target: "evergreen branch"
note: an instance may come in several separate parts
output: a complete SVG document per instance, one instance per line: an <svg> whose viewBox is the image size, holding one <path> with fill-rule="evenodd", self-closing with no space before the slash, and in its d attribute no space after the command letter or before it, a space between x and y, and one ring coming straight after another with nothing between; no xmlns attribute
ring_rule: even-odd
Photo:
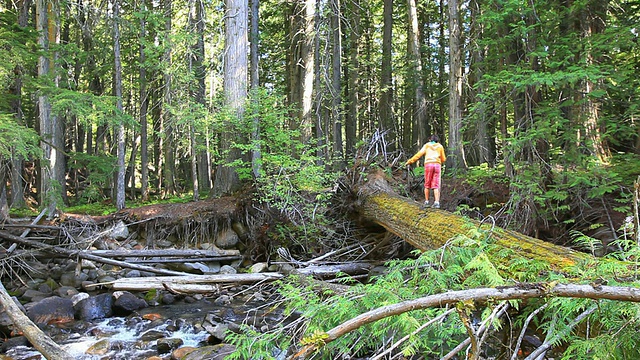
<svg viewBox="0 0 640 360"><path fill-rule="evenodd" d="M447 292L415 299L377 308L357 316L341 324L326 332L327 336L323 336L320 343L307 344L298 352L288 359L292 360L305 359L312 354L318 351L320 347L325 345L367 324L392 316L401 314L410 311L455 304L462 301L512 300L547 297L585 298L590 299L602 299L633 302L640 302L640 289L631 287L603 286L598 286L575 284L566 284L520 283L516 285L491 288L481 288Z"/></svg>

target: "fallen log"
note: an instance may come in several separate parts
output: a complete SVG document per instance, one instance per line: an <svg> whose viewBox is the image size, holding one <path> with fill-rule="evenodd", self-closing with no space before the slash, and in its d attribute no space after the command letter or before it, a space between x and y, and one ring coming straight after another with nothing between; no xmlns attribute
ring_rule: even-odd
<svg viewBox="0 0 640 360"><path fill-rule="evenodd" d="M201 286L222 283L253 283L263 281L271 281L281 279L284 275L277 273L248 273L246 274L226 274L204 275L172 276L129 278L121 278L109 283L95 284L92 286L108 285L114 290L139 291L145 291L164 288L177 289L181 291L188 291L189 285L200 285L191 287L198 292L212 292L216 287L206 286Z"/></svg>
<svg viewBox="0 0 640 360"><path fill-rule="evenodd" d="M93 250L89 252L94 255L109 258L125 258L132 257L136 258L149 257L181 257L185 258L190 257L201 257L206 258L228 256L240 256L240 250L225 250L221 249L209 250L176 249L154 250L140 249L142 250Z"/></svg>
<svg viewBox="0 0 640 360"><path fill-rule="evenodd" d="M171 275L186 275L185 273L151 267L149 266L133 264L125 262L106 258L93 255L84 251L68 249L62 247L49 245L39 242L18 237L2 231L0 231L0 238L16 243L29 246L38 249L54 253L64 254L70 257L75 257L118 266L128 268L160 274Z"/></svg>
<svg viewBox="0 0 640 360"><path fill-rule="evenodd" d="M273 272L267 273L225 274L198 275L151 277L129 278L121 278L108 283L94 284L89 286L110 286L112 290L145 291L164 288L172 292L189 293L208 293L216 291L217 286L211 284L230 283L252 283L264 281L272 281L284 278L285 274ZM341 264L320 266L314 265L299 269L294 269L291 273L299 275L312 277L323 280L327 278L334 278L339 274L346 274L353 275L366 274L373 265L366 263L354 263L350 264ZM334 288L346 289L346 287L335 286Z"/></svg>
<svg viewBox="0 0 640 360"><path fill-rule="evenodd" d="M481 223L477 221L442 210L429 208L425 209L421 208L419 203L396 194L385 179L384 174L380 173L369 174L368 180L357 191L359 198L356 204L356 210L360 218L382 226L388 231L398 236L418 249L423 251L440 248L456 236L467 232L466 228L471 224L480 227ZM494 243L501 247L512 250L515 254L524 258L540 260L548 262L553 269L560 270L572 266L582 261L593 259L591 255L553 244L509 230L496 227L492 231L491 236Z"/></svg>

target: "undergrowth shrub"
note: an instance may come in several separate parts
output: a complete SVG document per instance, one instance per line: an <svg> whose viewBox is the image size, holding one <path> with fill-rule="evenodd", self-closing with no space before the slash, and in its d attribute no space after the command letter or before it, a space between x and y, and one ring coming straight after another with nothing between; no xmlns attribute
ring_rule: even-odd
<svg viewBox="0 0 640 360"><path fill-rule="evenodd" d="M294 351L291 347L309 344L323 344L327 331L365 312L384 306L448 291L517 284L523 282L534 282L535 286L551 286L557 282L595 284L607 278L610 285L640 286L639 281L616 278L616 274L627 273L629 264L608 260L600 262L593 260L577 264L561 273L553 271L545 261L518 258L509 250L504 250L492 242L491 229L469 227L467 234L457 236L441 248L418 254L412 259L390 261L386 264L387 270L367 283L354 285L342 293L319 289L293 276L278 283L285 314L299 319L291 323L280 324L265 334L247 326L240 333L228 335L238 350L229 359L276 359ZM640 317L640 306L635 303L622 303L614 301L571 298L534 298L526 300L510 300L509 316L492 320L492 340L483 342L482 353L510 359L512 352L517 351L515 343L519 333L537 334L554 343L553 357L566 359L631 359L640 357L640 339L635 335ZM335 359L339 356L372 357L380 354L392 344L400 344L393 353L407 356L417 355L426 358L442 358L468 337L462 314L474 324L489 321L498 302L477 303L461 301L451 313L447 307L415 310L365 325L321 347L313 359ZM637 246L626 256L637 259ZM439 316L443 316L428 326L421 326ZM574 321L582 316L584 320L577 327Z"/></svg>

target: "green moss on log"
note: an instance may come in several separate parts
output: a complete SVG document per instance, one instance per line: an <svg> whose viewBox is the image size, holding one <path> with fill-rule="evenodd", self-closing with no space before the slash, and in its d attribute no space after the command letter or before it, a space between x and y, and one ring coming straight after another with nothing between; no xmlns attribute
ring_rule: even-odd
<svg viewBox="0 0 640 360"><path fill-rule="evenodd" d="M358 210L361 216L365 219L381 225L390 232L398 236L422 251L439 248L457 235L469 233L470 227L478 228L483 225L477 221L445 211L430 208L422 209L417 202L395 195L383 181L377 179L369 182L360 192L361 198ZM496 246L512 251L514 255L529 259L547 262L555 270L567 269L581 262L592 260L592 256L512 231L496 227L492 231L490 239Z"/></svg>

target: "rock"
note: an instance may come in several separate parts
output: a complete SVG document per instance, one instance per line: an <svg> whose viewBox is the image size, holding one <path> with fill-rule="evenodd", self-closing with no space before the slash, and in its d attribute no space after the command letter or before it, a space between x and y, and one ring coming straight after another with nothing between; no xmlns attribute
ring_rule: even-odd
<svg viewBox="0 0 640 360"><path fill-rule="evenodd" d="M74 306L77 318L86 321L105 318L112 316L113 312L112 308L114 303L112 295L108 293L104 293L80 301Z"/></svg>
<svg viewBox="0 0 640 360"><path fill-rule="evenodd" d="M74 306L75 306L81 301L85 299L87 299L91 296L87 293L78 293L74 295L71 298L72 301Z"/></svg>
<svg viewBox="0 0 640 360"><path fill-rule="evenodd" d="M216 262L207 262L206 264L208 267L208 271L204 274L216 274L220 272L221 266L220 262L214 261Z"/></svg>
<svg viewBox="0 0 640 360"><path fill-rule="evenodd" d="M108 353L110 349L110 343L109 339L102 339L97 342L88 348L85 352L86 354L91 355L104 355Z"/></svg>
<svg viewBox="0 0 640 360"><path fill-rule="evenodd" d="M182 347L177 349L172 352L171 357L172 360L180 360L184 358L187 355L196 350L198 348L187 346L186 347Z"/></svg>
<svg viewBox="0 0 640 360"><path fill-rule="evenodd" d="M74 271L63 273L60 279L60 284L64 286L79 287L81 286L82 282L88 280L89 276L85 273L83 272L79 274L78 273L77 277Z"/></svg>
<svg viewBox="0 0 640 360"><path fill-rule="evenodd" d="M224 294L219 296L214 300L214 304L217 305L228 305L231 303L232 297L228 295Z"/></svg>
<svg viewBox="0 0 640 360"><path fill-rule="evenodd" d="M84 269L92 269L94 270L98 268L94 262L90 260L82 259L81 262L81 268Z"/></svg>
<svg viewBox="0 0 640 360"><path fill-rule="evenodd" d="M55 290L55 294L61 297L66 298L71 298L79 293L77 289L74 287L64 286L62 286Z"/></svg>
<svg viewBox="0 0 640 360"><path fill-rule="evenodd" d="M116 298L114 305L114 314L119 315L125 316L130 314L134 311L148 307L145 300L140 298L129 292L125 291L123 292L117 292L112 295Z"/></svg>
<svg viewBox="0 0 640 360"><path fill-rule="evenodd" d="M30 344L27 338L23 336L15 336L17 337L12 337L5 340L0 347L0 352L5 353L9 350L13 348L22 346L26 347L31 345Z"/></svg>
<svg viewBox="0 0 640 360"><path fill-rule="evenodd" d="M21 298L27 301L28 302L37 302L41 300L50 296L50 295L41 292L37 290L29 289L28 289L22 294Z"/></svg>
<svg viewBox="0 0 640 360"><path fill-rule="evenodd" d="M73 303L70 299L53 296L54 297L49 297L35 303L28 307L26 314L34 323L39 324L62 323L69 322L74 319L74 312Z"/></svg>
<svg viewBox="0 0 640 360"><path fill-rule="evenodd" d="M157 350L159 354L164 354L169 353L174 350L178 348L184 344L184 340L177 338L162 338L157 340Z"/></svg>
<svg viewBox="0 0 640 360"><path fill-rule="evenodd" d="M236 232L232 229L228 228L219 232L216 237L215 244L218 247L222 249L230 249L235 247L239 243L239 238Z"/></svg>
<svg viewBox="0 0 640 360"><path fill-rule="evenodd" d="M38 291L44 294L51 295L53 291L52 287L47 283L44 283L39 286L38 285L37 291Z"/></svg>
<svg viewBox="0 0 640 360"><path fill-rule="evenodd" d="M123 221L118 221L111 230L109 235L112 239L119 240L124 240L128 238L129 236L129 231L127 227L124 223Z"/></svg>
<svg viewBox="0 0 640 360"><path fill-rule="evenodd" d="M170 293L164 293L161 298L161 300L162 304L167 305L169 305L175 303L176 299L176 296Z"/></svg>
<svg viewBox="0 0 640 360"><path fill-rule="evenodd" d="M204 274L209 272L209 267L203 263L199 262L192 262L188 263L171 263L166 266L172 270L184 272L189 273L200 274Z"/></svg>
<svg viewBox="0 0 640 360"><path fill-rule="evenodd" d="M237 270L231 266L227 265L223 265L220 270L220 274L236 274L237 272Z"/></svg>
<svg viewBox="0 0 640 360"><path fill-rule="evenodd" d="M268 268L268 264L263 262L259 262L261 263L257 263L251 266L249 270L249 273L260 273L266 271Z"/></svg>
<svg viewBox="0 0 640 360"><path fill-rule="evenodd" d="M143 341L147 342L152 341L157 341L158 339L165 338L168 334L162 331L156 329L152 329L147 331L140 335L140 340Z"/></svg>
<svg viewBox="0 0 640 360"><path fill-rule="evenodd" d="M138 270L135 269L133 270L128 271L125 275L126 278L136 278L141 277L141 272Z"/></svg>
<svg viewBox="0 0 640 360"><path fill-rule="evenodd" d="M186 360L199 360L203 359L212 360L223 360L227 356L231 354L235 351L235 347L233 345L225 344L217 344L219 345L208 346L202 347L190 352L182 357L175 359Z"/></svg>

